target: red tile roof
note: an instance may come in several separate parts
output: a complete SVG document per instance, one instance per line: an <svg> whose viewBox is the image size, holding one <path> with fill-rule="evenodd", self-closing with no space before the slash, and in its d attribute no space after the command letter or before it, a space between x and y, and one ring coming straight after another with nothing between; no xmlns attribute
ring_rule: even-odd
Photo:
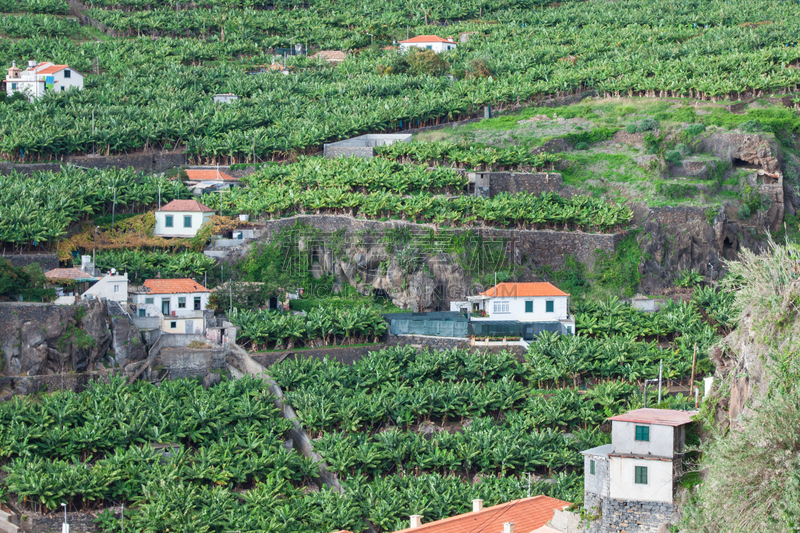
<svg viewBox="0 0 800 533"><path fill-rule="evenodd" d="M523 533L528 533L543 526L553 518L554 511L563 509L571 504L567 502L546 496L541 495L534 497L516 500L484 509L478 512L470 512L452 517L424 524L416 528L404 529L394 533L456 533L475 532L498 533L503 531L503 523L510 522L514 523L514 530Z"/></svg>
<svg viewBox="0 0 800 533"><path fill-rule="evenodd" d="M207 181L230 180L237 180L237 179L221 171L214 169L187 169L185 171L189 180L196 181Z"/></svg>
<svg viewBox="0 0 800 533"><path fill-rule="evenodd" d="M609 420L616 421L640 423L668 426L679 426L691 423L694 412L690 412L664 409L642 408L627 413L609 418Z"/></svg>
<svg viewBox="0 0 800 533"><path fill-rule="evenodd" d="M441 42L446 43L455 44L454 41L445 39L434 35L420 35L407 40L400 41L400 43L422 43Z"/></svg>
<svg viewBox="0 0 800 533"><path fill-rule="evenodd" d="M172 200L172 201L163 206L159 211L186 212L211 212L215 211L196 200Z"/></svg>
<svg viewBox="0 0 800 533"><path fill-rule="evenodd" d="M187 293L210 292L207 288L191 279L185 278L180 279L148 279L143 283L143 287L153 294L174 294Z"/></svg>
<svg viewBox="0 0 800 533"><path fill-rule="evenodd" d="M500 283L493 287L479 294L484 296L495 297L526 297L569 296L568 294L560 290L549 282L528 282L524 283Z"/></svg>
<svg viewBox="0 0 800 533"><path fill-rule="evenodd" d="M57 268L48 271L44 274L46 278L53 279L69 279L73 280L84 279L98 279L93 276L77 268Z"/></svg>

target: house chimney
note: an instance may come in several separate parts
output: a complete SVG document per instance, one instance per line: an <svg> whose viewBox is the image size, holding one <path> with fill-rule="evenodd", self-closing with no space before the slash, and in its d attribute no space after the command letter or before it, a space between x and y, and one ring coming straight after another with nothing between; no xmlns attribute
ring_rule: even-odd
<svg viewBox="0 0 800 533"><path fill-rule="evenodd" d="M483 500L481 499L473 499L472 502L473 508L473 512L479 512L483 510Z"/></svg>
<svg viewBox="0 0 800 533"><path fill-rule="evenodd" d="M512 522L507 522L503 524L503 533L514 533L514 523Z"/></svg>
<svg viewBox="0 0 800 533"><path fill-rule="evenodd" d="M421 526L422 516L423 515L411 515L410 518L410 528L417 528Z"/></svg>
<svg viewBox="0 0 800 533"><path fill-rule="evenodd" d="M37 63L34 59L30 59L28 62L28 66L29 68L33 68L36 67Z"/></svg>

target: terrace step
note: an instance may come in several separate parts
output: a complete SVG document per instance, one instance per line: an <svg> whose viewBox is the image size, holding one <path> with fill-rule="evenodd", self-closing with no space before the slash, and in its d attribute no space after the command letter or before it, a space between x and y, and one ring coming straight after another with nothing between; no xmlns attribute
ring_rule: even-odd
<svg viewBox="0 0 800 533"><path fill-rule="evenodd" d="M19 529L16 523L18 523L18 518L16 514L9 511L3 508L0 508L0 533L18 533Z"/></svg>

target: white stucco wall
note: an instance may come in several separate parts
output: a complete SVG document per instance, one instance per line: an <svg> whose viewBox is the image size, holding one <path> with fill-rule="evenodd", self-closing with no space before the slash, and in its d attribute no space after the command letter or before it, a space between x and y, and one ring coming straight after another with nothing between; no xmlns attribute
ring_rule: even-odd
<svg viewBox="0 0 800 533"><path fill-rule="evenodd" d="M139 317L139 309L145 309L145 316L161 316L162 302L168 299L170 316L174 310L176 317L187 317L196 315L206 309L210 296L208 292L201 293L161 294L136 294L137 314ZM200 298L200 310L195 310L194 305L195 296ZM186 308L179 308L179 298L185 298ZM148 298L153 298L153 304L146 303Z"/></svg>
<svg viewBox="0 0 800 533"><path fill-rule="evenodd" d="M154 232L154 236L171 237L193 237L204 223L210 221L214 214L213 212L178 212L156 211L155 216L156 220ZM191 217L191 226L186 228L183 221L186 216ZM172 227L167 227L166 222L168 216L172 216L173 223Z"/></svg>
<svg viewBox="0 0 800 533"><path fill-rule="evenodd" d="M654 456L672 458L674 454L674 443L673 426L668 426L616 421L612 421L612 431L613 453L618 454L650 455ZM635 441L635 430L635 426L649 426L649 441Z"/></svg>
<svg viewBox="0 0 800 533"><path fill-rule="evenodd" d="M128 280L127 273L120 275L106 275L81 295L81 299L93 299L105 298L112 301L125 302L128 300Z"/></svg>
<svg viewBox="0 0 800 533"><path fill-rule="evenodd" d="M488 320L515 320L523 322L551 322L568 320L568 296L555 296L553 297L507 297L491 298L485 301L485 308ZM509 311L506 313L494 313L495 302L507 302ZM525 312L525 301L533 301L533 313L528 313ZM553 312L546 312L546 301L553 301Z"/></svg>
<svg viewBox="0 0 800 533"><path fill-rule="evenodd" d="M456 48L456 43L452 42L447 43L441 42L431 42L429 43L399 43L400 49L402 51L407 51L411 48L429 49L437 53L439 53L450 50Z"/></svg>
<svg viewBox="0 0 800 533"><path fill-rule="evenodd" d="M673 466L672 461L639 459L618 457L612 456L610 460L610 497L614 499L640 501L673 502ZM647 467L647 484L635 484L635 466Z"/></svg>

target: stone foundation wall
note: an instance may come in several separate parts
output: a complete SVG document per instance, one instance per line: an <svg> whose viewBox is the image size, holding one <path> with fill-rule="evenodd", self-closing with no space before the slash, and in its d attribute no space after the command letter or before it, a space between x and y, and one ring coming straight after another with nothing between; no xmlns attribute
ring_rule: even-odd
<svg viewBox="0 0 800 533"><path fill-rule="evenodd" d="M225 366L226 360L225 351L221 348L193 349L176 347L178 348L163 348L155 364L160 365L169 370L170 379L202 377L212 371L219 370Z"/></svg>
<svg viewBox="0 0 800 533"><path fill-rule="evenodd" d="M331 346L299 350L267 352L263 352L251 354L252 358L264 367L268 367L280 361L294 358L323 360L326 357L331 360L337 361L345 365L352 365L371 352L380 350L386 348L387 344L375 344L373 345L352 347L346 346Z"/></svg>
<svg viewBox="0 0 800 533"><path fill-rule="evenodd" d="M5 255L1 258L10 262L12 266L19 268L27 266L31 264L38 263L45 272L59 267L59 262L58 257L56 253L50 254L41 254Z"/></svg>
<svg viewBox="0 0 800 533"><path fill-rule="evenodd" d="M563 185L563 180L561 174L555 173L523 173L501 172L494 172L489 175L489 192L491 198L501 193L506 192L514 194L521 192L526 192L539 195L545 192L560 192Z"/></svg>
<svg viewBox="0 0 800 533"><path fill-rule="evenodd" d="M598 532L657 533L661 524L672 522L676 517L676 507L673 503L625 501L606 498L602 503L602 516Z"/></svg>
<svg viewBox="0 0 800 533"><path fill-rule="evenodd" d="M63 509L60 514L58 510L48 515L35 515L27 516L26 520L21 520L19 525L21 531L35 533L61 533L64 520ZM70 533L89 533L97 531L97 528L93 521L93 517L85 513L76 513L72 512L67 514L67 521L70 527Z"/></svg>

